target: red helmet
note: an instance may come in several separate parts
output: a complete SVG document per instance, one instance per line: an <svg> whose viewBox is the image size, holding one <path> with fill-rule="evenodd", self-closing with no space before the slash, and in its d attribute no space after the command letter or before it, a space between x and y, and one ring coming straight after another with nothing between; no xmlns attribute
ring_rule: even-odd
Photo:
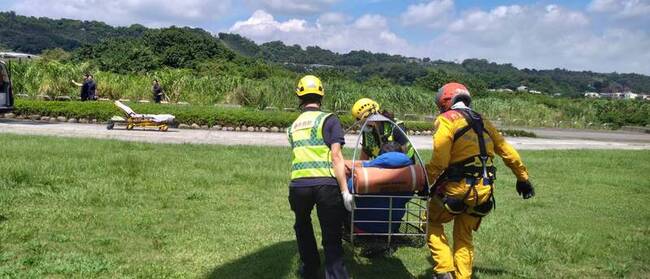
<svg viewBox="0 0 650 279"><path fill-rule="evenodd" d="M448 110L456 103L460 101L464 101L465 105L469 106L471 102L471 98L470 94L468 90L463 84L452 82L444 85L439 89L436 95L436 104L441 112L444 112Z"/></svg>

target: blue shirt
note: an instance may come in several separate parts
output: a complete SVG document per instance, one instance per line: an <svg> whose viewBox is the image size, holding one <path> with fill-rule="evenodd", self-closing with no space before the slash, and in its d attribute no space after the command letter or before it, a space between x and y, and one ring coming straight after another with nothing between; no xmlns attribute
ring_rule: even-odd
<svg viewBox="0 0 650 279"><path fill-rule="evenodd" d="M372 161L364 162L363 165L365 167L391 168L399 168L408 166L413 164L410 158L405 154L401 152L388 152L380 155Z"/></svg>

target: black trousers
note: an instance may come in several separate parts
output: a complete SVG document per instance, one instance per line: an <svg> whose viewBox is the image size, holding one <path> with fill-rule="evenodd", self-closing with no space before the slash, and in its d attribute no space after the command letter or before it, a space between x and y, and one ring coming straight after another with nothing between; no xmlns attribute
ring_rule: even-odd
<svg viewBox="0 0 650 279"><path fill-rule="evenodd" d="M314 186L310 187L290 187L289 196L289 200L292 210L295 214L295 221L294 228L296 235L300 257L302 262L302 273L305 278L319 278L318 273L320 266L320 260L310 215L314 205L316 206L318 218L320 222L322 237L322 244L324 248L325 256L325 278L330 279L349 278L348 274L343 262L342 233L342 224L345 214L345 209L343 205L341 193L338 186Z"/></svg>

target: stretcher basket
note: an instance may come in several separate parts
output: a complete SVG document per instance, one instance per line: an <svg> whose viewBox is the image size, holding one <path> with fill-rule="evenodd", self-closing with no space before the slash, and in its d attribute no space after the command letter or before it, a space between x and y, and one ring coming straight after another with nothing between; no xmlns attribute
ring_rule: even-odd
<svg viewBox="0 0 650 279"><path fill-rule="evenodd" d="M352 185L352 193L355 198L355 205L350 215L350 222L349 241L354 247L355 243L355 237L366 236L379 236L386 237L386 247L391 247L396 238L405 237L410 237L421 238L424 244L426 242L428 214L428 202L429 198L428 189L429 184L424 163L418 151L413 146L415 167L421 168L424 172L424 179L425 183L419 192L406 192L383 194L361 194L356 192L356 187ZM384 125L389 124L400 131L412 146L412 142L404 130L392 120L380 114L373 114L366 119L361 126L361 131L363 131L369 122L385 122ZM388 199L388 207L357 207L356 203L358 198L369 199ZM356 224L371 223L386 226L387 230L384 232L362 232L355 230ZM355 146L352 162L351 180L354 184L354 179L357 156L360 155L359 150L362 137L362 133L359 133ZM364 213L373 212L373 211L384 216L388 216L387 220L359 220L356 216ZM393 217L403 214L403 218L395 221Z"/></svg>

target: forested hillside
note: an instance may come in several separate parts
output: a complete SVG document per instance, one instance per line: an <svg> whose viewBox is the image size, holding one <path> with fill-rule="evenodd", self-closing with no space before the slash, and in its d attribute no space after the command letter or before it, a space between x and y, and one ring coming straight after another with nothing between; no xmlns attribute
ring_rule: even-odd
<svg viewBox="0 0 650 279"><path fill-rule="evenodd" d="M56 20L42 17L38 18L17 15L13 12L0 12L0 45L14 51L38 54L47 49L61 48L65 50L73 50L87 44L94 44L106 39L113 38L128 37L130 38L139 37L148 29L141 25L133 25L129 27L114 27L101 22L93 21L84 21L65 19L58 19Z"/></svg>
<svg viewBox="0 0 650 279"><path fill-rule="evenodd" d="M279 41L258 44L237 34L220 33L217 37L202 29L173 27L160 29L149 29L137 24L127 27L114 27L100 22L42 18L21 16L11 12L1 12L0 17L0 48L37 54L51 49L62 49L71 53L62 55L60 50L56 52L58 58L62 57L77 62L89 62L102 70L119 73L147 73L164 68L209 69L219 73L239 71L253 77L268 77L270 72L284 68L295 73L314 72L326 76L346 78L365 85L378 86L398 85L419 87L429 89L438 87L441 80L455 80L467 83L474 92L483 92L491 88L505 88L514 89L522 85L549 95L577 97L588 91L605 92L616 92L628 90L640 93L650 93L650 77L638 74L596 73L585 71L519 69L510 64L499 64L480 59L467 59L460 63L363 51L353 51L341 54L315 46L286 45Z"/></svg>
<svg viewBox="0 0 650 279"><path fill-rule="evenodd" d="M387 79L401 85L412 85L417 83L419 78L425 77L432 72L439 71L452 75L469 75L483 82L486 88L505 88L514 89L521 85L524 85L547 94L559 93L566 96L581 96L585 91L608 92L619 92L627 90L650 93L650 77L638 74L598 73L586 71L570 71L562 69L545 70L525 69L519 69L510 64L498 64L482 59L468 59L460 63L438 60L411 58L397 55L375 54L365 51L355 51L345 54L339 54L313 46L302 48L296 45L288 46L280 42L270 42L258 45L248 39L236 34L219 33L219 37L228 47L241 54L252 57L257 57L268 61L282 63L292 63L295 68L310 68L310 64L317 64L335 66L340 70L351 70L351 65L354 74L359 81L364 81L376 76Z"/></svg>

